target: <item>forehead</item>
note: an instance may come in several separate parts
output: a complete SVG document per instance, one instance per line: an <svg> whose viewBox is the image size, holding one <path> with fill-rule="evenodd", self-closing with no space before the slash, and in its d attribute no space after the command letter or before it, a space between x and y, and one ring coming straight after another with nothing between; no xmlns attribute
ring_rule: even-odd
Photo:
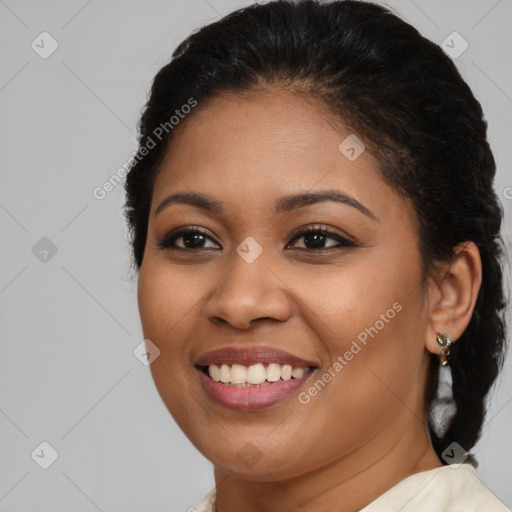
<svg viewBox="0 0 512 512"><path fill-rule="evenodd" d="M365 149L355 160L350 160L339 146L352 135L350 130L335 122L335 118L324 103L288 91L280 90L270 92L238 95L233 93L225 93L197 106L189 116L183 120L176 130L159 170L154 189L153 206L175 190L202 191L233 204L242 203L247 206L254 201L263 202L285 194L308 190L341 189L353 196L376 206L377 210L383 208L387 193L394 197L393 192L381 178L376 160Z"/></svg>

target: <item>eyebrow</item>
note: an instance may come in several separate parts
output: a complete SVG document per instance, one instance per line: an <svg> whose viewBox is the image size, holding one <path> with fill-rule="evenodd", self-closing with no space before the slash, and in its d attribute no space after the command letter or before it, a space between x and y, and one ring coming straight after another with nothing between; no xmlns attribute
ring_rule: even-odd
<svg viewBox="0 0 512 512"><path fill-rule="evenodd" d="M324 190L326 191L309 192L305 192L282 197L275 201L275 211L279 213L288 212L295 209L322 202L329 201L345 204L356 209L365 215L375 220L378 220L374 213L361 203L354 198L337 190ZM204 194L185 192L176 192L165 198L158 206L155 212L155 216L159 214L163 209L171 204L187 204L217 214L222 214L224 210L221 203L209 196Z"/></svg>

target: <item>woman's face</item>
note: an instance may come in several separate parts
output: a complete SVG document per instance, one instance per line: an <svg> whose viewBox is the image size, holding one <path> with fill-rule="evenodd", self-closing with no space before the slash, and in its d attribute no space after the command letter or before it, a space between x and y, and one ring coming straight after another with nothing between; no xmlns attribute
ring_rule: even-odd
<svg viewBox="0 0 512 512"><path fill-rule="evenodd" d="M177 423L197 448L216 465L249 478L263 480L294 477L357 453L376 459L398 441L411 421L421 425L427 354L424 347L429 318L421 272L415 218L411 210L379 176L372 156L347 132L336 128L296 95L281 91L243 97L225 94L198 108L179 126L155 182L144 257L139 276L138 299L144 336L157 346L161 353L150 366L159 393ZM221 383L227 380L246 381L244 370L256 381L268 378L261 386ZM207 363L218 365L212 370L215 381L204 373ZM301 369L291 373L286 363L295 368L313 367L301 377ZM181 196L159 208L168 197L179 192ZM329 191L332 199L321 200L315 195ZM183 235L183 227L201 232ZM166 235L167 247L157 246ZM328 234L313 231L323 227ZM300 233L310 227L313 233Z"/></svg>

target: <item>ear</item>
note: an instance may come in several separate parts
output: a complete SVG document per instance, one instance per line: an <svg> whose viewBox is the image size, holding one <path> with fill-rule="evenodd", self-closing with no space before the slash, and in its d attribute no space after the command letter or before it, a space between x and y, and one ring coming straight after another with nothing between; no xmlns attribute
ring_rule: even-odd
<svg viewBox="0 0 512 512"><path fill-rule="evenodd" d="M437 334L448 334L454 343L461 336L470 322L482 280L482 268L479 250L474 242L465 242L458 245L455 249L455 255L452 261L444 265L430 280L428 290L429 323L426 335L425 346L429 352L439 354L441 349L436 340Z"/></svg>

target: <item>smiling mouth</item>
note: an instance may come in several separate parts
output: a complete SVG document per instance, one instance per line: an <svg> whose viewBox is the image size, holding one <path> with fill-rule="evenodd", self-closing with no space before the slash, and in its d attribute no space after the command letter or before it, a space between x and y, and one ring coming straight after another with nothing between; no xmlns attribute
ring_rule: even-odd
<svg viewBox="0 0 512 512"><path fill-rule="evenodd" d="M227 386L238 387L260 387L267 386L280 381L288 381L301 378L312 371L316 367L294 367L288 364L270 363L259 363L252 365L230 364L213 364L202 366L197 366L198 369L211 379Z"/></svg>
<svg viewBox="0 0 512 512"><path fill-rule="evenodd" d="M258 363L250 366L235 364L225 364L195 365L203 391L214 401L221 406L238 411L254 411L273 406L295 394L313 374L317 367L295 367L274 363Z"/></svg>

